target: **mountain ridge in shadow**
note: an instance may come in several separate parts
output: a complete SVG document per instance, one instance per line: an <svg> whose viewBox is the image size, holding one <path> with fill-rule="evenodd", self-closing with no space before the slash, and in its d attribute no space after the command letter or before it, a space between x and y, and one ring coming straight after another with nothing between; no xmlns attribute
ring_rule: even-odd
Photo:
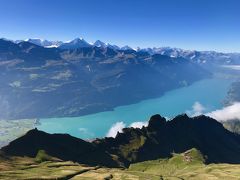
<svg viewBox="0 0 240 180"><path fill-rule="evenodd" d="M39 150L43 150L52 156L64 160L69 160L90 165L101 165L109 167L119 167L123 166L127 167L132 163L140 162L148 160L152 160L162 158L168 158L172 156L172 153L182 153L190 149L195 148L199 150L206 159L206 163L231 163L235 164L240 163L240 135L232 133L224 128L222 124L211 118L204 116L200 116L191 118L184 114L176 117L169 121L159 115L155 115L150 118L148 127L138 128L127 128L123 129L123 133L118 133L115 138L109 138L97 139L92 142L88 142L71 136L66 134L49 134L35 129L30 131L25 135L13 141L8 145L2 148L1 151L8 156L22 156L35 157Z"/></svg>

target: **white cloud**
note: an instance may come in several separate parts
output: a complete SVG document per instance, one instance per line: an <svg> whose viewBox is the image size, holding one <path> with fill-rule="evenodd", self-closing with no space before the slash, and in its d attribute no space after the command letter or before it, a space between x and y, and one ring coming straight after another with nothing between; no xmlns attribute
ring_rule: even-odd
<svg viewBox="0 0 240 180"><path fill-rule="evenodd" d="M126 126L126 124L122 122L117 122L114 124L113 125L108 132L106 136L109 137L116 137L117 133L120 132L121 133L123 128L127 127Z"/></svg>
<svg viewBox="0 0 240 180"><path fill-rule="evenodd" d="M142 128L144 125L146 127L148 124L148 122L133 122L132 125L131 123L129 127L138 128Z"/></svg>
<svg viewBox="0 0 240 180"><path fill-rule="evenodd" d="M116 123L112 125L112 126L109 130L106 136L109 137L116 137L117 133L119 132L121 133L123 128L126 128L127 127L125 123L123 122L116 122ZM142 128L143 126L147 126L148 124L148 122L135 122L131 123L128 127L138 128Z"/></svg>
<svg viewBox="0 0 240 180"><path fill-rule="evenodd" d="M211 112L205 113L207 109L200 103L199 102L195 102L193 106L192 105L192 110L186 112L191 116L198 116L202 114L206 114L205 115L213 118L219 121L224 121L237 119L240 120L240 102L236 102L229 106Z"/></svg>
<svg viewBox="0 0 240 180"><path fill-rule="evenodd" d="M11 87L18 87L16 88L21 87L21 82L19 81L15 81L9 84Z"/></svg>
<svg viewBox="0 0 240 180"><path fill-rule="evenodd" d="M197 101L193 104L192 109L193 110L187 111L186 110L187 114L189 114L191 116L198 116L202 114L203 114L206 109L202 104Z"/></svg>
<svg viewBox="0 0 240 180"><path fill-rule="evenodd" d="M72 78L72 72L69 70L65 70L67 71L60 72L51 78L51 79L58 80L68 80L71 76Z"/></svg>
<svg viewBox="0 0 240 180"><path fill-rule="evenodd" d="M229 69L237 70L240 70L240 65L224 65L226 66L221 66Z"/></svg>
<svg viewBox="0 0 240 180"><path fill-rule="evenodd" d="M219 110L216 110L206 114L206 115L215 119L219 121L224 121L238 119L236 120L240 120L240 102L236 102L231 105L223 108Z"/></svg>
<svg viewBox="0 0 240 180"><path fill-rule="evenodd" d="M29 77L31 80L34 80L40 77L40 75L38 74L30 74Z"/></svg>

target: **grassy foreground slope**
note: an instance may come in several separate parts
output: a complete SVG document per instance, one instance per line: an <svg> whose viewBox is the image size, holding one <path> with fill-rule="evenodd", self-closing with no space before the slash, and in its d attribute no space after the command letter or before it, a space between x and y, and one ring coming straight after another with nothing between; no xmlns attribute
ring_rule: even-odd
<svg viewBox="0 0 240 180"><path fill-rule="evenodd" d="M69 161L63 161L46 155L42 152L35 157L37 158L17 157L12 157L8 158L4 156L0 156L0 179L12 180L13 179L46 179L50 180L57 179L69 179L76 180L97 179L95 180L104 179L124 179L128 180L141 179L157 180L162 179L194 179L198 180L213 179L240 179L240 165L220 164L214 164L204 165L205 160L202 154L196 149L192 149L180 154L174 154L172 158L147 161L130 165L129 169L115 168L109 168L97 166L91 167Z"/></svg>
<svg viewBox="0 0 240 180"><path fill-rule="evenodd" d="M126 128L114 138L109 138L97 139L92 142L85 141L66 134L49 134L35 129L30 131L23 136L13 141L0 150L0 179L12 180L19 179L46 179L50 180L57 179L63 180L70 179L78 180L87 179L126 179L130 180L139 179L147 179L151 180L158 179L195 179L199 180L212 179L240 180L240 135L231 132L225 129L222 124L211 118L204 116L200 116L191 118L186 115L180 115L169 121L159 115L155 115L150 118L148 127L138 128Z"/></svg>
<svg viewBox="0 0 240 180"><path fill-rule="evenodd" d="M130 165L129 170L132 171L140 171L144 173L155 175L161 175L165 179L197 179L201 180L210 179L240 179L240 165L220 164L210 164L208 165L204 164L205 160L201 153L195 149L190 150L180 154L174 154L172 158L168 159L163 159L148 161L143 162Z"/></svg>

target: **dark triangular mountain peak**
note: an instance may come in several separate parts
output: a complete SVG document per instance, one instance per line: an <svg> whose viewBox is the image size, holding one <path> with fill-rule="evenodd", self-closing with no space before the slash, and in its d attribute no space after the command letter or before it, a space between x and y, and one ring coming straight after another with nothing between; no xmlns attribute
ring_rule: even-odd
<svg viewBox="0 0 240 180"><path fill-rule="evenodd" d="M161 127L166 124L166 119L158 114L154 115L150 118L150 119L148 123L148 127L149 131L150 129L152 130L157 129Z"/></svg>

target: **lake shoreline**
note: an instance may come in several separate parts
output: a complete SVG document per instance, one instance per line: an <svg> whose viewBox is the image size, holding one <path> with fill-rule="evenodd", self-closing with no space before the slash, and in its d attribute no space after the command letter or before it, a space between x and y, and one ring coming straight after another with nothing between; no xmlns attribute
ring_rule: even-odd
<svg viewBox="0 0 240 180"><path fill-rule="evenodd" d="M173 117L178 114L184 113L187 111L191 111L194 103L198 101L204 105L207 109L211 111L222 107L221 103L227 94L228 88L231 83L229 80L225 80L217 78L211 78L198 81L189 86L172 90L167 92L161 97L141 101L138 103L127 105L117 107L110 111L106 111L88 115L76 117L45 118L41 118L40 121L41 125L36 127L39 129L51 133L67 133L74 136L85 139L90 139L98 137L102 137L106 136L107 132L114 124L118 122L122 122L126 127L135 122L146 122L151 115L156 114L161 114L161 115L169 118ZM187 99L186 97L190 98L189 102L180 103ZM204 94L199 93L194 96L193 91L195 94L198 90ZM209 93L213 99L209 101ZM217 90L219 91L216 95ZM212 101L213 103L211 106Z"/></svg>

